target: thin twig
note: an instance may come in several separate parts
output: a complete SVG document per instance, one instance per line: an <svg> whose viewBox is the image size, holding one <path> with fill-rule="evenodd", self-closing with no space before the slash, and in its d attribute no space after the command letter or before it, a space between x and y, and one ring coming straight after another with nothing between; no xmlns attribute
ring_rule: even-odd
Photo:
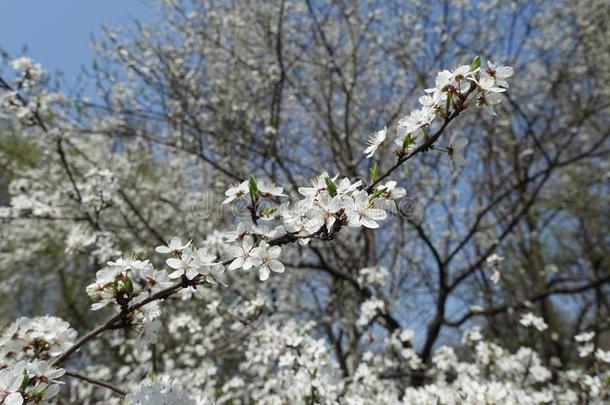
<svg viewBox="0 0 610 405"><path fill-rule="evenodd" d="M127 392L120 388L108 382L96 379L75 371L66 370L65 375L85 381L91 384L97 385L111 390L123 397L127 396Z"/></svg>

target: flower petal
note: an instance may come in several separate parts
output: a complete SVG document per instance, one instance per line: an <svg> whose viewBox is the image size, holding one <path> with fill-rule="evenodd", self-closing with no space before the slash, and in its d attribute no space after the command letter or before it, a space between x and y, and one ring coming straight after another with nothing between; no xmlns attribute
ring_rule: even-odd
<svg viewBox="0 0 610 405"><path fill-rule="evenodd" d="M259 268L259 278L261 281L265 281L269 278L269 274L270 274L269 270L266 266Z"/></svg>

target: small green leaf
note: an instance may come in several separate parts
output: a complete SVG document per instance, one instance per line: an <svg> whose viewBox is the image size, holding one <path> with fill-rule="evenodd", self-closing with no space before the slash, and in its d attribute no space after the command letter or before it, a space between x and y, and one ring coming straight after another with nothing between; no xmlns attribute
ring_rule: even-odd
<svg viewBox="0 0 610 405"><path fill-rule="evenodd" d="M412 141L412 139L411 134L408 134L403 141L403 142L402 146L404 150L407 150L410 145L411 145Z"/></svg>
<svg viewBox="0 0 610 405"><path fill-rule="evenodd" d="M382 195L386 190L386 188L384 187L376 189L375 190L372 196L373 199L378 197Z"/></svg>
<svg viewBox="0 0 610 405"><path fill-rule="evenodd" d="M325 181L327 188L328 191L331 196L331 197L335 197L337 194L337 190L335 185L330 177L326 177L325 180Z"/></svg>
<svg viewBox="0 0 610 405"><path fill-rule="evenodd" d="M39 403L35 401L41 401L44 396L45 393L49 386L45 386L45 384L42 384L44 385L39 387L34 391L30 394L30 395L32 402Z"/></svg>
<svg viewBox="0 0 610 405"><path fill-rule="evenodd" d="M124 285L125 284L127 290L131 295L134 291L134 289L133 282L129 278L125 281Z"/></svg>
<svg viewBox="0 0 610 405"><path fill-rule="evenodd" d="M378 175L378 166L376 162L375 162L373 166L370 170L370 173L371 181L375 181L377 179Z"/></svg>
<svg viewBox="0 0 610 405"><path fill-rule="evenodd" d="M264 216L270 216L278 210L278 207L266 207L261 210L261 215Z"/></svg>
<svg viewBox="0 0 610 405"><path fill-rule="evenodd" d="M481 61L480 56L475 56L470 65L470 70L473 71L481 67Z"/></svg>
<svg viewBox="0 0 610 405"><path fill-rule="evenodd" d="M20 391L25 391L25 390L29 384L30 380L30 378L26 370L23 370L23 379L20 386Z"/></svg>
<svg viewBox="0 0 610 405"><path fill-rule="evenodd" d="M249 179L248 183L249 191L252 196L256 196L258 194L258 190L257 185L253 176L250 176Z"/></svg>

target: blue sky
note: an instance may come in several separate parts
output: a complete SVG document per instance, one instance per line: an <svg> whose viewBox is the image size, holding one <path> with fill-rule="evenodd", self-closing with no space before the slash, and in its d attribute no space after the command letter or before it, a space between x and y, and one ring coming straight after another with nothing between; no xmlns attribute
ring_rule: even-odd
<svg viewBox="0 0 610 405"><path fill-rule="evenodd" d="M91 60L92 53L89 46L91 35L100 36L102 24L113 26L128 24L133 18L147 20L150 14L151 2L146 0L0 0L0 49L8 52L12 56L19 55L23 45L28 45L28 56L41 63L47 71L64 70L67 83L79 70L81 65L86 64Z"/></svg>

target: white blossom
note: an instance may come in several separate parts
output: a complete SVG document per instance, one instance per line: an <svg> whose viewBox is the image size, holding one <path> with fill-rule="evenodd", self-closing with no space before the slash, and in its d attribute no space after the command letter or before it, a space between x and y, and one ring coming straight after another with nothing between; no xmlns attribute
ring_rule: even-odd
<svg viewBox="0 0 610 405"><path fill-rule="evenodd" d="M526 313L521 317L520 322L522 325L527 327L531 326L540 331L545 331L549 326L545 323L543 318L537 316L532 313Z"/></svg>
<svg viewBox="0 0 610 405"><path fill-rule="evenodd" d="M387 126L382 129L370 135L367 142L369 146L363 151L367 156L367 158L372 158L377 150L385 146L387 131Z"/></svg>
<svg viewBox="0 0 610 405"><path fill-rule="evenodd" d="M463 152L469 141L467 139L459 137L457 133L452 135L449 141L448 150L448 154L453 160L456 166L462 166L466 164L466 161L464 157Z"/></svg>
<svg viewBox="0 0 610 405"><path fill-rule="evenodd" d="M281 252L281 248L278 246L270 246L263 240L256 248L252 249L252 257L251 259L254 266L258 268L259 272L259 279L263 281L267 280L271 271L278 273L283 273L285 269L284 265L277 259Z"/></svg>
<svg viewBox="0 0 610 405"><path fill-rule="evenodd" d="M240 183L236 183L236 184L225 191L225 195L227 198L221 204L227 204L235 200L243 197L249 194L249 185L247 180Z"/></svg>
<svg viewBox="0 0 610 405"><path fill-rule="evenodd" d="M156 247L155 250L157 253L166 254L178 254L183 250L190 245L190 241L184 244L183 244L181 239L177 237L173 237L166 246L161 245Z"/></svg>
<svg viewBox="0 0 610 405"><path fill-rule="evenodd" d="M359 191L352 194L351 198L346 199L346 208L349 224L350 226L354 227L365 226L363 227L374 229L379 227L378 221L385 219L387 217L387 213L381 209L375 208L369 200L369 195L364 191Z"/></svg>
<svg viewBox="0 0 610 405"><path fill-rule="evenodd" d="M239 268L243 268L245 270L249 270L253 266L251 252L254 244L252 236L246 236L242 239L242 243L240 247L234 246L230 246L228 249L228 254L235 258L228 267L229 270L234 270Z"/></svg>

